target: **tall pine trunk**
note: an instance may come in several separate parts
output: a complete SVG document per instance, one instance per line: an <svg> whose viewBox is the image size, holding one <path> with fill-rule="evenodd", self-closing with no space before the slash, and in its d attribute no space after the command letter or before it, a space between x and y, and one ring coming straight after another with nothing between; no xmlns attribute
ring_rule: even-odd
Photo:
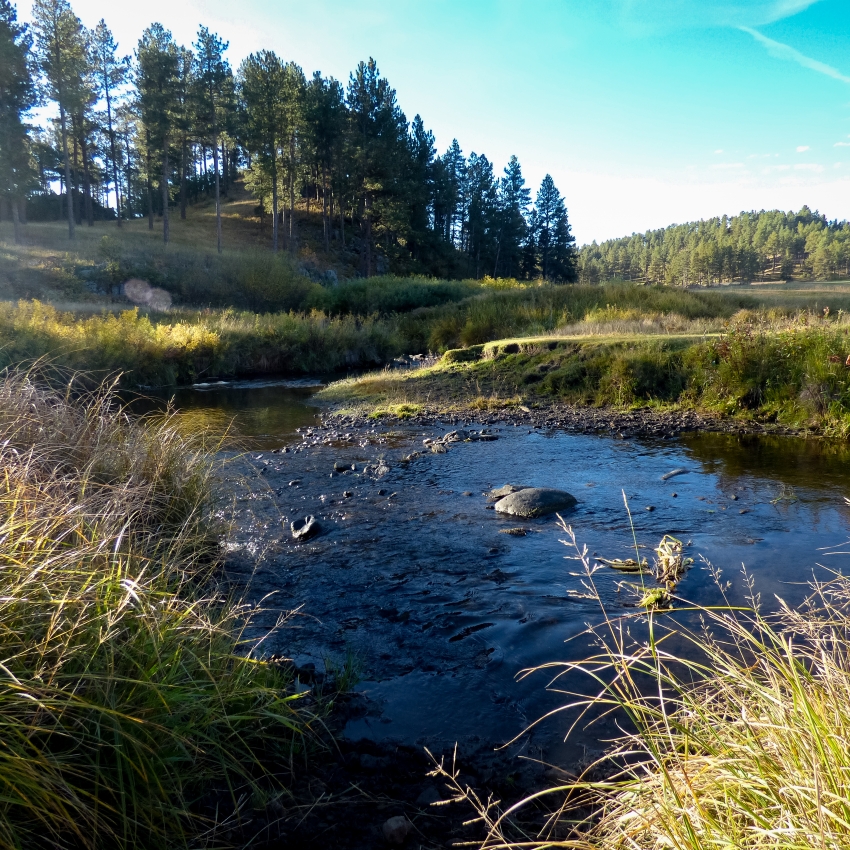
<svg viewBox="0 0 850 850"><path fill-rule="evenodd" d="M329 252L329 231L328 208L327 185L326 167L323 163L322 170L322 205L323 227L325 250Z"/></svg>
<svg viewBox="0 0 850 850"><path fill-rule="evenodd" d="M186 219L187 204L186 189L186 168L187 146L185 136L181 140L180 186L180 216L182 220Z"/></svg>
<svg viewBox="0 0 850 850"><path fill-rule="evenodd" d="M20 225L20 219L18 203L19 203L17 197L9 200L10 202L14 231L14 240L15 244L21 244Z"/></svg>
<svg viewBox="0 0 850 850"><path fill-rule="evenodd" d="M168 207L169 195L168 170L169 161L168 152L168 138L165 139L163 153L162 180L163 226L163 240L166 245L169 241L170 234L169 225L169 211Z"/></svg>
<svg viewBox="0 0 850 850"><path fill-rule="evenodd" d="M85 135L81 136L81 152L83 164L85 209L88 227L93 227L94 222L91 186L91 176L89 167L88 146L86 142Z"/></svg>
<svg viewBox="0 0 850 850"><path fill-rule="evenodd" d="M222 251L221 209L220 200L219 154L217 132L214 126L213 131L214 135L213 140L213 157L215 177L215 199L217 250L220 255Z"/></svg>
<svg viewBox="0 0 850 850"><path fill-rule="evenodd" d="M148 215L148 229L153 232L154 226L153 192L152 185L152 179L151 168L152 166L150 154L150 140L148 135L147 166L147 187L149 214Z"/></svg>
<svg viewBox="0 0 850 850"><path fill-rule="evenodd" d="M273 230L273 251L277 254L278 248L278 184L276 162L276 156L272 165L272 190L273 212L272 228Z"/></svg>
<svg viewBox="0 0 850 850"><path fill-rule="evenodd" d="M82 220L79 186L78 147L78 138L76 121L72 114L73 155L74 167L72 173L73 182L72 189L75 224L80 225Z"/></svg>
<svg viewBox="0 0 850 850"><path fill-rule="evenodd" d="M69 239L75 239L75 227L71 191L70 160L67 133L67 119L64 107L60 99L60 122L63 150L65 181L67 206L67 216L69 232Z"/></svg>
<svg viewBox="0 0 850 850"><path fill-rule="evenodd" d="M107 110L108 132L110 140L110 149L113 174L116 209L117 227L122 227L120 185L118 175L118 167L115 140L115 135L112 122L110 88L106 85L105 90Z"/></svg>
<svg viewBox="0 0 850 850"><path fill-rule="evenodd" d="M292 249L292 241L294 234L294 218L295 196L295 177L294 173L295 163L295 136L294 133L290 136L290 157L289 180L290 207L289 224L289 231L290 249Z"/></svg>

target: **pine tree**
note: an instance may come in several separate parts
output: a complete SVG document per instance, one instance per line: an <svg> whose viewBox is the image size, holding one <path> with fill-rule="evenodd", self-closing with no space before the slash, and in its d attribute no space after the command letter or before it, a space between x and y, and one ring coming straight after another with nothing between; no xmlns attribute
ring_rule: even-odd
<svg viewBox="0 0 850 850"><path fill-rule="evenodd" d="M278 187L279 152L283 136L283 119L281 103L281 92L283 85L283 64L273 52L264 51L249 55L239 67L238 86L240 102L240 130L245 148L251 153L256 163L252 162L252 167L266 176L272 197L272 243L274 252L278 251L278 220L279 216Z"/></svg>
<svg viewBox="0 0 850 850"><path fill-rule="evenodd" d="M163 225L163 242L169 242L169 151L175 124L175 112L177 104L177 86L179 67L179 51L170 32L157 22L145 30L139 42L137 52L136 84L139 94L139 106L146 133L146 138L150 157L153 152L158 152L161 159L161 182Z"/></svg>
<svg viewBox="0 0 850 850"><path fill-rule="evenodd" d="M526 220L530 203L530 189L526 188L519 161L516 156L512 156L504 172L499 187L499 223L497 252L494 265L494 276L498 276L501 268L506 277L517 277L521 275L522 249L526 238L528 227Z"/></svg>
<svg viewBox="0 0 850 850"><path fill-rule="evenodd" d="M72 190L70 154L68 140L68 116L76 111L83 97L84 76L87 69L87 51L82 24L72 10L67 0L34 0L32 9L33 27L35 38L36 59L45 81L45 92L48 98L56 102L59 108L61 140L64 163L64 179L67 196L67 216L70 240L75 238L75 229Z"/></svg>
<svg viewBox="0 0 850 850"><path fill-rule="evenodd" d="M115 197L117 226L121 227L122 217L120 183L118 175L119 167L115 132L113 124L113 112L116 94L126 82L130 61L129 57L117 58L117 47L112 34L102 18L93 31L91 39L91 61L97 78L98 92L105 102L106 108L106 128L109 144L109 153Z"/></svg>
<svg viewBox="0 0 850 850"><path fill-rule="evenodd" d="M396 245L400 225L404 218L402 210L404 203L400 187L409 162L406 118L396 102L396 94L386 79L381 77L376 63L371 57L368 63L361 62L351 76L347 93L347 104L351 114L351 133L350 142L356 190L361 204L361 228L364 247L364 273L368 278L373 272L373 257L377 237L386 237L385 248L391 251Z"/></svg>
<svg viewBox="0 0 850 850"><path fill-rule="evenodd" d="M201 137L209 141L213 151L215 195L217 249L220 254L222 249L219 154L219 133L222 126L226 121L226 109L229 101L232 97L232 74L229 65L223 55L229 44L213 33L201 25L195 46L195 77L198 93L198 126Z"/></svg>
<svg viewBox="0 0 850 850"><path fill-rule="evenodd" d="M306 80L302 70L296 63L290 62L283 66L279 96L285 171L289 199L288 246L293 250L295 233L294 226L295 192L300 163L299 156L300 152L299 145L303 127Z"/></svg>
<svg viewBox="0 0 850 850"><path fill-rule="evenodd" d="M332 203L329 182L340 155L340 146L346 127L346 114L343 89L340 83L333 78L325 79L317 71L306 88L304 110L304 116L309 145L322 190L322 216L325 251L329 250L330 230L330 223L333 217Z"/></svg>
<svg viewBox="0 0 850 850"><path fill-rule="evenodd" d="M576 279L575 239L572 235L563 198L558 191L551 176L547 174L543 180L535 202L535 215L534 219L536 250L540 272L544 280L553 280L563 282L570 282Z"/></svg>
<svg viewBox="0 0 850 850"><path fill-rule="evenodd" d="M26 114L36 103L36 92L31 78L29 65L32 40L26 26L18 23L15 8L6 0L0 0L0 197L4 197L11 205L14 228L14 239L17 244L20 240L20 214L18 206L35 175L30 167L29 147L26 127L23 120Z"/></svg>

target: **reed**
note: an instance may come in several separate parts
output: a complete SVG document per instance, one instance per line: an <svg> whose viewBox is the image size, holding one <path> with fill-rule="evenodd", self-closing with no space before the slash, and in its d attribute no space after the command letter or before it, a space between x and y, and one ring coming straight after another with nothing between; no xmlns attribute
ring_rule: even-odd
<svg viewBox="0 0 850 850"><path fill-rule="evenodd" d="M110 387L76 394L73 380L62 391L47 389L35 373L7 372L0 380L0 737L0 848L58 847L93 848L179 847L221 841L225 830L238 825L245 802L258 793L286 793L268 766L283 763L302 750L311 721L280 671L248 658L240 636L251 611L222 599L213 582L221 529L214 516L209 453L201 437L186 434L168 417L138 422L121 410Z"/></svg>
<svg viewBox="0 0 850 850"><path fill-rule="evenodd" d="M831 580L814 584L807 603L794 609L779 599L777 612L765 613L751 582L748 605L694 606L672 594L673 607L688 613L693 629L675 613L654 611L626 617L604 616L601 624L589 630L599 651L577 663L553 663L526 673L546 671L553 688L567 695L564 708L574 713L573 730L589 717L614 713L622 731L603 758L574 778L507 809L477 797L460 783L456 771L438 766L435 772L453 785L457 798L473 802L488 830L482 848L561 848L621 850L719 850L805 850L850 847L850 579L837 574ZM546 800L559 800L541 832L521 828L521 812ZM597 599L595 571L567 525L561 524L584 566L584 589ZM591 682L592 696L563 687L564 676L578 673ZM593 781L594 772L609 778Z"/></svg>

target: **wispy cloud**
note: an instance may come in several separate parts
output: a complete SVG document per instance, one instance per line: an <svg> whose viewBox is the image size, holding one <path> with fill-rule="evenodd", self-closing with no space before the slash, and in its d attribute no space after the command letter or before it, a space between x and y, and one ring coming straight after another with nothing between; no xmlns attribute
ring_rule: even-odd
<svg viewBox="0 0 850 850"><path fill-rule="evenodd" d="M850 142L836 142L833 147L850 147Z"/></svg>
<svg viewBox="0 0 850 850"><path fill-rule="evenodd" d="M739 29L749 34L767 49L770 54L776 58L794 62L810 70L820 73L844 83L850 84L850 78L831 66L803 54L790 46L766 37L756 30L746 26L740 26Z"/></svg>
<svg viewBox="0 0 850 850"><path fill-rule="evenodd" d="M799 145L801 146L797 146L796 151L798 153L802 153L810 150L810 146L806 145Z"/></svg>
<svg viewBox="0 0 850 850"><path fill-rule="evenodd" d="M619 7L619 20L634 36L644 36L666 31L720 27L756 27L766 25L798 14L823 0L697 0L614 0L615 8ZM589 5L595 5L600 0L590 0Z"/></svg>

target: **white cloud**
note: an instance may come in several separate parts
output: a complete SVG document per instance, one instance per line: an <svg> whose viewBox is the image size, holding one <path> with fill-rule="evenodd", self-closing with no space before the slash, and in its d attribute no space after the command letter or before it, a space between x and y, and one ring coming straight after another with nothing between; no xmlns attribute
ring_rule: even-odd
<svg viewBox="0 0 850 850"><path fill-rule="evenodd" d="M739 163L720 163L712 165L713 169L723 170L744 168L744 163L737 162Z"/></svg>
<svg viewBox="0 0 850 850"><path fill-rule="evenodd" d="M794 171L808 171L812 172L819 173L823 171L823 166L813 163L803 163L794 165Z"/></svg>
<svg viewBox="0 0 850 850"><path fill-rule="evenodd" d="M722 154L724 153L723 149L718 149L714 151L714 154Z"/></svg>
<svg viewBox="0 0 850 850"><path fill-rule="evenodd" d="M805 152L810 150L810 146L806 145L797 146L796 151L796 152L799 153Z"/></svg>
<svg viewBox="0 0 850 850"><path fill-rule="evenodd" d="M850 142L836 142L833 147L850 147Z"/></svg>
<svg viewBox="0 0 850 850"><path fill-rule="evenodd" d="M766 37L757 31L747 26L738 26L740 30L749 34L766 48L769 54L775 58L794 62L808 69L820 73L844 83L850 84L850 78L831 66L803 54L790 46Z"/></svg>
<svg viewBox="0 0 850 850"><path fill-rule="evenodd" d="M766 25L795 15L816 4L821 0L749 0L734 2L727 0L629 0L616 0L620 13L620 21L627 31L639 36L657 32L712 27L750 27Z"/></svg>

